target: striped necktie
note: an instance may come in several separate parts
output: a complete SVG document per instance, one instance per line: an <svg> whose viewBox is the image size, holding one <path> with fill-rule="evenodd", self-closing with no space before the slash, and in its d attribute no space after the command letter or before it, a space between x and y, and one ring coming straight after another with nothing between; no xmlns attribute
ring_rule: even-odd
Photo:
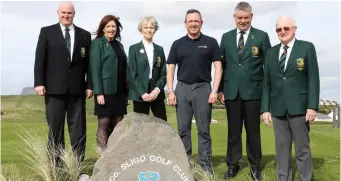
<svg viewBox="0 0 341 181"><path fill-rule="evenodd" d="M69 50L70 56L71 54L71 41L69 30L70 32L70 30L67 26L65 29L65 39L67 47L67 49Z"/></svg>
<svg viewBox="0 0 341 181"><path fill-rule="evenodd" d="M283 48L284 50L279 60L279 63L281 71L284 72L285 70L285 63L287 55L287 49L289 48L286 44Z"/></svg>
<svg viewBox="0 0 341 181"><path fill-rule="evenodd" d="M239 57L240 57L242 53L242 49L244 48L244 40L243 36L245 32L244 31L240 31L240 35L238 43L238 53Z"/></svg>

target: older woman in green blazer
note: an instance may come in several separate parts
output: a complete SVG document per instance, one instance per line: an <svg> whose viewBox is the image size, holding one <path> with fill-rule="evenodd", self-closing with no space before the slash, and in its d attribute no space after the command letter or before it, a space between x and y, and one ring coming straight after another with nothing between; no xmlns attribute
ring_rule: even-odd
<svg viewBox="0 0 341 181"><path fill-rule="evenodd" d="M153 37L155 33L159 28L158 23L154 17L143 17L138 24L138 29L143 36L143 40L129 47L129 66L128 70L130 86L129 91L129 99L133 101L134 108L134 112L140 113L149 114L150 107L155 116L166 121L167 121L166 110L164 101L165 97L164 89L166 82L166 61L163 48L153 42Z"/></svg>
<svg viewBox="0 0 341 181"><path fill-rule="evenodd" d="M90 60L94 90L95 98L94 96L95 103L94 114L98 116L97 144L103 149L106 147L107 141L116 124L122 120L125 113L127 113L127 105L126 103L128 94L126 69L127 65L127 58L122 45L120 42L121 37L120 34L122 26L117 17L110 15L105 15L101 21L97 31L97 37L92 42L90 54Z"/></svg>

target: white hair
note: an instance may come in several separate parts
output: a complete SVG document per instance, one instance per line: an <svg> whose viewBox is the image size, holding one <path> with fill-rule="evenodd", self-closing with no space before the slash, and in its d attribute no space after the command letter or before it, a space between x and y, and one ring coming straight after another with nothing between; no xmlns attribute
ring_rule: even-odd
<svg viewBox="0 0 341 181"><path fill-rule="evenodd" d="M284 21L282 20L290 22L292 26L296 26L295 20L291 17L289 16L280 16L277 21L276 24L277 25L279 21Z"/></svg>
<svg viewBox="0 0 341 181"><path fill-rule="evenodd" d="M139 22L138 25L138 29L141 33L142 29L142 27L144 23L149 22L151 22L152 26L156 27L155 28L155 30L156 32L159 28L159 24L157 20L156 21L155 17L151 16L146 16L148 17L142 17Z"/></svg>

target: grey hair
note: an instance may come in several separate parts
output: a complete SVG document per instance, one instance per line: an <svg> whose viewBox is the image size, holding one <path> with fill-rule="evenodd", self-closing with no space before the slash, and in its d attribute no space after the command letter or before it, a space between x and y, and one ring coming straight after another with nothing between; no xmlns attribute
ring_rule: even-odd
<svg viewBox="0 0 341 181"><path fill-rule="evenodd" d="M252 13L252 8L250 4L246 2L239 2L236 6L235 8L235 12L239 10L242 11L244 11Z"/></svg>
<svg viewBox="0 0 341 181"><path fill-rule="evenodd" d="M142 29L142 27L144 23L149 22L151 22L152 26L156 27L155 28L155 30L156 32L159 28L159 24L155 17L151 16L145 16L147 17L142 17L139 22L138 25L138 29L141 33Z"/></svg>

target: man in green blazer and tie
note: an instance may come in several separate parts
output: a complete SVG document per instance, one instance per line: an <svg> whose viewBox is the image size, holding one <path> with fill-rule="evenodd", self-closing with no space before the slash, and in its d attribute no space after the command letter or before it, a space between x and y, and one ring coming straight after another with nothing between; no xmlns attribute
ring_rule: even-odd
<svg viewBox="0 0 341 181"><path fill-rule="evenodd" d="M264 122L269 126L273 119L275 140L277 169L277 175L278 181L292 181L292 166L291 159L292 141L294 141L295 147L296 163L299 175L299 180L304 181L311 181L312 177L312 157L309 142L309 123L314 120L319 106L319 92L320 86L318 62L314 45L310 42L295 39L296 28L297 28L293 19L289 17L280 17L276 25L276 32L281 43L268 50L265 61L264 83L263 85L261 110Z"/></svg>
<svg viewBox="0 0 341 181"><path fill-rule="evenodd" d="M221 81L219 99L226 107L228 123L227 163L228 169L225 175L226 179L235 177L239 171L239 166L238 162L242 156L242 143L241 138L243 122L244 122L247 135L246 143L248 160L251 167L251 175L254 180L260 180L261 176L260 163L262 155L261 149L260 128L260 111L263 76L263 71L264 59L267 49L271 47L268 35L267 33L251 26L251 23L253 15L251 6L245 2L239 2L235 9L234 19L237 27L223 35L221 41L221 48L223 56L223 81Z"/></svg>

